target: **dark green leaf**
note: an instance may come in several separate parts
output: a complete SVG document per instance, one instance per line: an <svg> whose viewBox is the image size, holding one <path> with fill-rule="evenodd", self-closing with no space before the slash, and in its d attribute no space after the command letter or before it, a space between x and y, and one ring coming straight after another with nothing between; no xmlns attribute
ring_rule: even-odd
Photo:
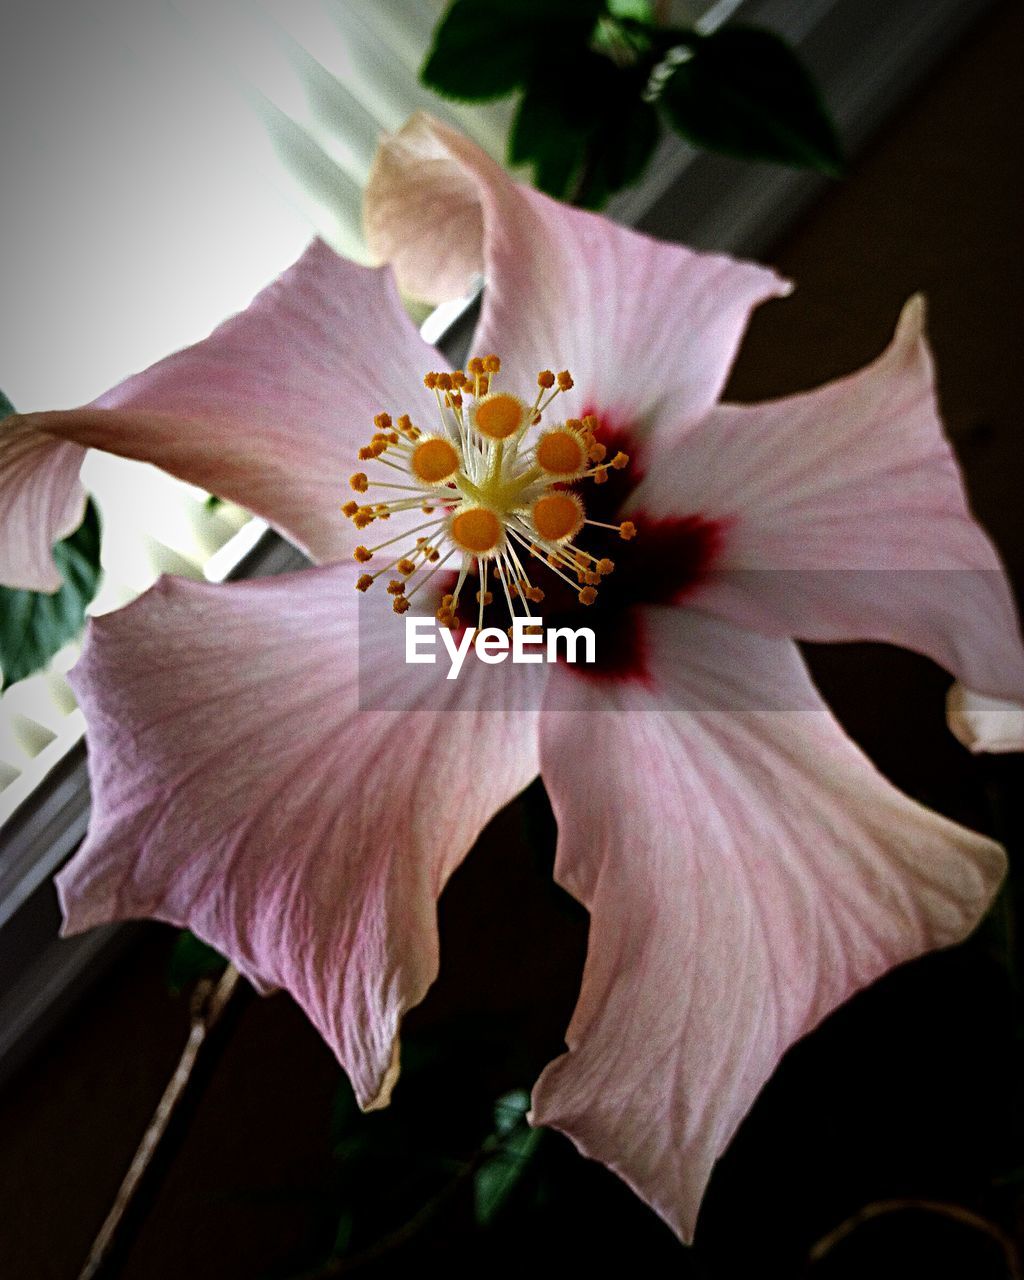
<svg viewBox="0 0 1024 1280"><path fill-rule="evenodd" d="M559 199L570 199L586 157L591 124L577 97L556 78L543 78L529 87L523 95L513 121L508 148L508 161L514 165L529 163L532 167L535 185L541 190Z"/></svg>
<svg viewBox="0 0 1024 1280"><path fill-rule="evenodd" d="M666 80L659 99L673 127L696 145L747 159L763 160L820 170L835 175L842 170L842 156L835 129L809 74L786 42L770 32L748 27L728 27L703 38L694 38L692 33L681 33L680 54L684 59Z"/></svg>
<svg viewBox="0 0 1024 1280"><path fill-rule="evenodd" d="M621 67L594 53L586 52L564 61L557 76L545 76L531 82L523 96L513 124L509 142L509 163L531 163L537 187L551 195L590 208L601 208L609 195L637 180L645 168L661 133L656 111L640 97L646 76L633 67Z"/></svg>
<svg viewBox="0 0 1024 1280"><path fill-rule="evenodd" d="M226 968L228 961L215 950L186 930L179 934L168 965L167 984L172 993L177 995L202 978L218 975Z"/></svg>
<svg viewBox="0 0 1024 1280"><path fill-rule="evenodd" d="M86 607L94 597L99 578L100 525L96 509L90 500L87 504L83 522L75 532L54 547L54 558L63 580L61 587L51 594L0 587L0 668L3 688L42 669L62 647L77 636L83 626ZM9 403L4 397L1 409L9 411Z"/></svg>
<svg viewBox="0 0 1024 1280"><path fill-rule="evenodd" d="M355 1223L354 1214L350 1208L346 1208L341 1213L336 1224L335 1235L331 1250L332 1256L337 1257L343 1256L348 1252L351 1245Z"/></svg>
<svg viewBox="0 0 1024 1280"><path fill-rule="evenodd" d="M595 22L604 9L604 0L455 0L434 32L434 41L421 72L421 82L445 96L468 100L483 100L501 97L524 84L535 70L543 66L550 77L558 76L560 59L567 50L585 46Z"/></svg>
<svg viewBox="0 0 1024 1280"><path fill-rule="evenodd" d="M616 19L629 19L646 25L654 22L654 8L652 0L608 0L607 7L610 14Z"/></svg>
<svg viewBox="0 0 1024 1280"><path fill-rule="evenodd" d="M499 1140L494 1153L474 1174L474 1200L475 1216L479 1225L486 1226L494 1219L520 1181L541 1139L542 1130L528 1127L525 1116L530 1104L529 1094L524 1090L514 1090L497 1101L494 1110L495 1137Z"/></svg>

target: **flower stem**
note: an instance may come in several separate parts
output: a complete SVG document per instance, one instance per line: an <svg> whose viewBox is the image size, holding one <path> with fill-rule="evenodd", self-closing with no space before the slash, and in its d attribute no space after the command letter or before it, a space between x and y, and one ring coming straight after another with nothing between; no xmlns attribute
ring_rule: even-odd
<svg viewBox="0 0 1024 1280"><path fill-rule="evenodd" d="M981 1215L959 1204L917 1198L900 1198L876 1201L866 1205L816 1242L808 1256L808 1262L813 1265L823 1260L828 1253L866 1223L889 1214L901 1212L920 1212L942 1216L986 1235L1000 1246L1006 1263L1008 1280L1024 1280L1024 1272L1018 1251L1010 1237L997 1225Z"/></svg>
<svg viewBox="0 0 1024 1280"><path fill-rule="evenodd" d="M109 1256L120 1226L135 1197L143 1177L151 1162L190 1080L201 1049L209 1033L219 1020L236 988L240 976L238 970L230 964L218 980L204 979L197 985L193 996L191 1024L185 1048L173 1074L166 1087L119 1189L109 1213L94 1241L77 1280L91 1280L99 1274Z"/></svg>

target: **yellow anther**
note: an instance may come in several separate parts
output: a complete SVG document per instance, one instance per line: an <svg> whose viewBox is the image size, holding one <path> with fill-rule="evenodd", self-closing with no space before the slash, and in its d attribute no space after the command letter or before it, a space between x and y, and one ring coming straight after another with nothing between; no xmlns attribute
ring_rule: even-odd
<svg viewBox="0 0 1024 1280"><path fill-rule="evenodd" d="M422 440L413 450L410 465L411 472L425 484L431 485L445 482L458 472L460 461L459 454L451 442L439 437L432 437Z"/></svg>
<svg viewBox="0 0 1024 1280"><path fill-rule="evenodd" d="M375 517L367 508L360 508L352 518L353 523L357 529L362 530L372 523Z"/></svg>
<svg viewBox="0 0 1024 1280"><path fill-rule="evenodd" d="M490 377L487 373L480 375L477 393L481 397L488 394L490 385Z"/></svg>
<svg viewBox="0 0 1024 1280"><path fill-rule="evenodd" d="M533 603L541 603L545 597L544 591L538 587L531 586L525 592L527 599Z"/></svg>
<svg viewBox="0 0 1024 1280"><path fill-rule="evenodd" d="M341 507L342 512L348 519L355 515L359 508L359 504L355 500L350 500Z"/></svg>
<svg viewBox="0 0 1024 1280"><path fill-rule="evenodd" d="M549 389L554 386L555 380L555 375L551 370L546 370L539 373L537 379L538 386L544 389Z"/></svg>
<svg viewBox="0 0 1024 1280"><path fill-rule="evenodd" d="M399 572L407 577L414 573L416 568L415 564L409 557L398 560L395 567Z"/></svg>
<svg viewBox="0 0 1024 1280"><path fill-rule="evenodd" d="M598 467L593 476L594 484L602 484L607 482L608 474L606 467Z"/></svg>
<svg viewBox="0 0 1024 1280"><path fill-rule="evenodd" d="M495 374L499 372L501 367L500 359L497 355L491 354L483 358L483 370L489 374Z"/></svg>
<svg viewBox="0 0 1024 1280"><path fill-rule="evenodd" d="M450 629L456 625L457 621L455 613L449 609L442 608L437 611L436 615L438 623L443 627Z"/></svg>
<svg viewBox="0 0 1024 1280"><path fill-rule="evenodd" d="M403 614L410 608L410 601L403 596L397 596L393 601L392 607L394 612L398 614Z"/></svg>
<svg viewBox="0 0 1024 1280"><path fill-rule="evenodd" d="M359 545L355 549L353 553L354 558L357 562L364 563L371 559L373 553L363 545Z"/></svg>
<svg viewBox="0 0 1024 1280"><path fill-rule="evenodd" d="M583 425L588 431L595 432L599 426L597 418L593 415L586 415L583 420Z"/></svg>
<svg viewBox="0 0 1024 1280"><path fill-rule="evenodd" d="M571 476L582 470L585 463L585 457L582 442L574 432L567 430L554 430L543 435L537 444L536 455L537 464L545 471L557 476Z"/></svg>
<svg viewBox="0 0 1024 1280"><path fill-rule="evenodd" d="M630 521L625 521L620 524L619 531L620 537L624 540L630 540L636 536L637 532L635 524Z"/></svg>
<svg viewBox="0 0 1024 1280"><path fill-rule="evenodd" d="M483 359L479 357L472 357L467 364L467 369L470 374L477 376L483 373L485 368Z"/></svg>
<svg viewBox="0 0 1024 1280"><path fill-rule="evenodd" d="M503 540L501 523L496 515L488 509L480 507L470 507L458 511L451 521L450 534L453 540L462 550L476 554L486 554L497 550Z"/></svg>
<svg viewBox="0 0 1024 1280"><path fill-rule="evenodd" d="M423 513L428 514L432 514L435 508L430 505L423 505L421 509Z"/></svg>
<svg viewBox="0 0 1024 1280"><path fill-rule="evenodd" d="M440 553L436 548L430 548L426 555L426 558L429 562L434 563L438 561Z"/></svg>
<svg viewBox="0 0 1024 1280"><path fill-rule="evenodd" d="M606 445L596 442L589 447L588 454L589 460L594 463L599 463L603 461L607 453Z"/></svg>
<svg viewBox="0 0 1024 1280"><path fill-rule="evenodd" d="M381 431L385 431L391 428L392 424L392 418L388 413L383 412L377 414L374 418L374 425Z"/></svg>
<svg viewBox="0 0 1024 1280"><path fill-rule="evenodd" d="M582 528L584 521L584 513L581 501L573 494L566 492L551 492L537 499L531 509L531 516L534 527L541 538L548 541L562 542L572 538Z"/></svg>
<svg viewBox="0 0 1024 1280"><path fill-rule="evenodd" d="M368 479L365 473L357 472L352 475L349 480L350 486L354 491L361 492L366 492L368 485Z"/></svg>
<svg viewBox="0 0 1024 1280"><path fill-rule="evenodd" d="M453 383L451 375L445 372L443 372L437 375L437 387L441 390L450 392L453 388Z"/></svg>
<svg viewBox="0 0 1024 1280"><path fill-rule="evenodd" d="M522 402L514 396L506 393L499 393L479 399L472 416L472 423L480 434L491 440L504 440L516 433L525 422L527 411Z"/></svg>
<svg viewBox="0 0 1024 1280"><path fill-rule="evenodd" d="M369 574L363 574L357 579L356 586L357 590L364 592L373 584L374 578Z"/></svg>
<svg viewBox="0 0 1024 1280"><path fill-rule="evenodd" d="M593 587L588 585L583 588L578 594L578 599L580 603L586 606L592 605L595 601L597 597L597 592Z"/></svg>
<svg viewBox="0 0 1024 1280"><path fill-rule="evenodd" d="M424 378L424 386L433 391L437 386L438 382L438 374L434 372L428 372Z"/></svg>
<svg viewBox="0 0 1024 1280"><path fill-rule="evenodd" d="M602 558L597 563L597 570L600 575L606 575L611 574L614 570L614 562L608 558Z"/></svg>
<svg viewBox="0 0 1024 1280"><path fill-rule="evenodd" d="M412 425L411 419L408 414L403 414L398 418L397 423L399 430L405 433L411 432L416 429Z"/></svg>
<svg viewBox="0 0 1024 1280"><path fill-rule="evenodd" d="M624 469L629 464L629 456L625 453L619 450L613 458L610 465L614 468L618 470Z"/></svg>
<svg viewBox="0 0 1024 1280"><path fill-rule="evenodd" d="M601 576L598 572L589 570L584 573L584 581L591 586L596 586L600 584Z"/></svg>
<svg viewBox="0 0 1024 1280"><path fill-rule="evenodd" d="M450 610L453 608L455 601L455 596L449 593L442 596L440 607L445 610Z"/></svg>
<svg viewBox="0 0 1024 1280"><path fill-rule="evenodd" d="M493 603L493 593L489 590L483 593L479 591L476 592L476 600L478 604L481 603L486 607Z"/></svg>
<svg viewBox="0 0 1024 1280"><path fill-rule="evenodd" d="M572 388L574 384L573 380L570 374L566 369L557 374L557 382L558 386L561 391L566 391Z"/></svg>
<svg viewBox="0 0 1024 1280"><path fill-rule="evenodd" d="M399 595L404 594L405 588L405 583L398 579L391 579L387 586L387 593L393 595Z"/></svg>
<svg viewBox="0 0 1024 1280"><path fill-rule="evenodd" d="M361 460L368 460L377 456L377 452L374 446L362 446L358 452L358 458Z"/></svg>

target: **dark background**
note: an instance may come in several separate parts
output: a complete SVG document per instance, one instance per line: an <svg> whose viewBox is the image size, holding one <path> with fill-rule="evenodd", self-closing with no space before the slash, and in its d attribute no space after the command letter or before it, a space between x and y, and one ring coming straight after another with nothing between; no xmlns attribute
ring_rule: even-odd
<svg viewBox="0 0 1024 1280"><path fill-rule="evenodd" d="M692 1250L687 1252L627 1190L552 1134L544 1140L542 1198L528 1177L492 1230L478 1234L459 1195L414 1242L358 1273L406 1276L429 1262L457 1275L547 1274L557 1268L672 1277L886 1277L979 1280L1008 1274L999 1247L984 1233L935 1213L903 1212L866 1224L812 1264L812 1245L863 1205L895 1197L954 1203L983 1216L1010 1238L1024 1236L1020 1008L1008 958L1007 901L967 945L906 966L861 994L786 1057L715 1173ZM996 8L768 258L799 285L792 299L768 306L755 320L729 387L730 398L753 400L803 389L859 367L885 347L907 295L926 292L944 410L977 513L999 545L1019 591L1024 580L1022 375L1020 350L1022 165L1020 70L1024 9L1010 3ZM111 1273L129 1280L240 1280L278 1274L322 1240L331 1207L330 1119L340 1076L327 1049L287 997L259 999L246 994L218 1037ZM184 1043L189 1006L166 991L173 932L147 925L139 940L0 1098L0 1274L6 1280L69 1280L75 1276ZM464 1100L527 1084L561 1047L585 952L586 917L549 884L553 829L537 790L495 818L441 902L442 972L436 987L407 1023L413 1045L455 1032L462 1040L435 1069L399 1088L393 1124L432 1141L447 1126L454 1149L469 1145ZM919 658L874 647L846 646L811 653L816 678L850 732L907 793L976 828L997 832L1021 856L1018 760L973 761L946 732L941 709L947 678Z"/></svg>

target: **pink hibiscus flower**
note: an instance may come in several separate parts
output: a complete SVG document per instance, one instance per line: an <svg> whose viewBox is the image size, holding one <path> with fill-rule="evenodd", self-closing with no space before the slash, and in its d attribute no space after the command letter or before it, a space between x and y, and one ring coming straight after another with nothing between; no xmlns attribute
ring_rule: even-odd
<svg viewBox="0 0 1024 1280"><path fill-rule="evenodd" d="M473 349L502 359L462 377L421 341L399 304L391 270L358 268L316 242L289 272L207 339L139 374L86 409L12 419L0 434L0 571L9 582L52 589L51 547L81 512L78 465L87 446L143 458L256 510L323 565L297 574L222 587L165 579L132 606L93 622L74 681L87 718L95 805L89 838L58 881L69 932L140 915L187 926L231 958L259 989L288 988L336 1051L364 1108L385 1105L395 1081L400 1020L437 975L436 898L485 823L540 772L559 823L556 877L591 913L588 958L566 1052L538 1080L531 1114L616 1171L686 1240L712 1167L786 1049L855 991L905 959L965 937L988 907L1004 873L1001 848L901 796L847 739L815 691L793 640L887 640L931 656L964 683L953 704L961 737L1021 746L1011 703L1024 703L1024 657L1009 591L990 543L972 519L937 413L920 299L908 303L891 346L867 369L810 393L750 407L717 402L752 306L788 290L772 271L645 238L517 186L470 142L422 116L381 148L367 199L368 238L408 292L434 301L459 294L476 271L488 281ZM401 610L425 602L458 628L489 587L462 571L489 572L495 610L540 604L545 619L595 627L596 667L487 665L472 656L454 682L442 666L406 665ZM348 522L338 512L353 472Z"/></svg>

